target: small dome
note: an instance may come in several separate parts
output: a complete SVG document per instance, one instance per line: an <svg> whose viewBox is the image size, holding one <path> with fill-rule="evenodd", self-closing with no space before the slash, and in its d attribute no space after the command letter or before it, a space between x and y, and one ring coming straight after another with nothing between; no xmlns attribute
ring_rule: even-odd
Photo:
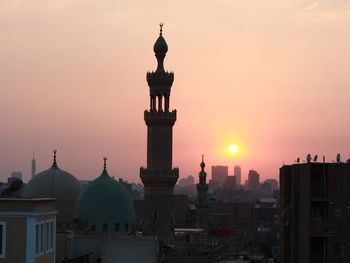
<svg viewBox="0 0 350 263"><path fill-rule="evenodd" d="M135 221L135 214L134 205L129 193L123 185L119 183L109 176L105 167L100 176L90 183L87 186L80 194L76 202L74 218L86 223L92 232L113 232L128 233L133 230Z"/></svg>
<svg viewBox="0 0 350 263"><path fill-rule="evenodd" d="M156 54L166 54L168 50L168 47L166 42L162 35L160 35L154 45L153 49Z"/></svg>
<svg viewBox="0 0 350 263"><path fill-rule="evenodd" d="M51 168L47 170L43 171L39 173L29 181L24 190L23 197L38 197L43 198L47 197L52 198L56 198L56 207L59 212L57 217L58 227L70 227L73 219L74 209L75 202L80 192L81 188L79 181L71 174L65 171L58 168L56 161L56 156L55 154L53 164Z"/></svg>

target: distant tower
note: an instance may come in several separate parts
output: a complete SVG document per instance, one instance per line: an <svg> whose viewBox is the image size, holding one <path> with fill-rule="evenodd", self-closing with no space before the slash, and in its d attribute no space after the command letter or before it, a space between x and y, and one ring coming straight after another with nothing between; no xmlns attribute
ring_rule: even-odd
<svg viewBox="0 0 350 263"><path fill-rule="evenodd" d="M239 165L235 165L234 168L234 176L236 176L236 184L239 186L241 183L241 167Z"/></svg>
<svg viewBox="0 0 350 263"><path fill-rule="evenodd" d="M140 167L140 177L144 185L145 197L145 207L143 231L143 235L154 235L159 237L164 243L172 243L174 239L174 234L172 226L173 222L173 189L179 177L179 169L172 167L172 128L176 120L176 110L169 112L169 104L171 87L174 79L174 74L171 72L165 72L163 62L168 50L167 44L162 35L162 28L163 24L160 24L160 35L154 45L154 50L158 63L156 71L147 73L147 81L150 88L150 110L144 111L144 119L147 126L147 168Z"/></svg>
<svg viewBox="0 0 350 263"><path fill-rule="evenodd" d="M199 182L197 185L197 201L196 205L197 209L197 227L200 227L207 226L208 222L208 201L207 199L208 185L206 182L206 178L207 174L204 170L205 166L204 160L204 156L202 154L202 161L200 165L201 169L199 173Z"/></svg>
<svg viewBox="0 0 350 263"><path fill-rule="evenodd" d="M36 161L34 156L34 152L33 155L33 156L31 168L31 178L34 178L36 174Z"/></svg>

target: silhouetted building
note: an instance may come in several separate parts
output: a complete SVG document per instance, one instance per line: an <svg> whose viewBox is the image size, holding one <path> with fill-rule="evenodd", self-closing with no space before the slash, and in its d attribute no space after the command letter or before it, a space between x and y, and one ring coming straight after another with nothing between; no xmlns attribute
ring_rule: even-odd
<svg viewBox="0 0 350 263"><path fill-rule="evenodd" d="M281 262L286 263L309 263L320 262L325 263L350 262L350 164L344 163L310 163L287 165L280 168L280 254Z"/></svg>
<svg viewBox="0 0 350 263"><path fill-rule="evenodd" d="M236 183L237 185L241 185L241 167L239 165L235 165L234 168L234 176L236 176Z"/></svg>
<svg viewBox="0 0 350 263"><path fill-rule="evenodd" d="M169 107L171 87L174 79L174 73L164 71L163 61L168 50L167 44L162 35L162 26L161 24L160 34L154 46L154 50L158 63L156 71L147 73L147 81L150 88L150 110L144 111L144 119L147 126L147 168L140 168L140 176L145 188L145 208L143 232L144 235L156 235L163 241L167 243L173 242L174 238L173 223L173 189L179 177L179 169L172 167L172 128L176 120L176 110L169 112Z"/></svg>
<svg viewBox="0 0 350 263"><path fill-rule="evenodd" d="M267 183L271 185L271 190L274 191L279 189L279 185L277 180L275 179L267 179L263 182L266 183Z"/></svg>
<svg viewBox="0 0 350 263"><path fill-rule="evenodd" d="M248 190L253 191L255 191L259 189L259 184L260 180L259 178L260 176L258 172L254 170L249 170L248 177Z"/></svg>
<svg viewBox="0 0 350 263"><path fill-rule="evenodd" d="M262 182L264 183L260 184L260 191L262 195L272 197L272 189L271 184L270 184L266 182Z"/></svg>
<svg viewBox="0 0 350 263"><path fill-rule="evenodd" d="M204 158L202 155L202 161L200 165L201 169L199 173L199 182L197 185L197 201L196 205L197 209L197 227L200 227L207 226L208 222L208 201L207 197L208 189L208 184L206 183L206 179L207 173L204 171L205 165L203 157Z"/></svg>
<svg viewBox="0 0 350 263"><path fill-rule="evenodd" d="M193 176L191 175L190 174L187 178L183 178L179 179L178 184L180 186L185 186L194 185L195 181Z"/></svg>
<svg viewBox="0 0 350 263"><path fill-rule="evenodd" d="M225 180L222 188L228 191L232 191L236 189L236 176L227 176Z"/></svg>
<svg viewBox="0 0 350 263"><path fill-rule="evenodd" d="M211 168L212 180L218 182L220 187L221 187L225 180L228 175L228 166L223 166L219 165L217 166L212 166Z"/></svg>

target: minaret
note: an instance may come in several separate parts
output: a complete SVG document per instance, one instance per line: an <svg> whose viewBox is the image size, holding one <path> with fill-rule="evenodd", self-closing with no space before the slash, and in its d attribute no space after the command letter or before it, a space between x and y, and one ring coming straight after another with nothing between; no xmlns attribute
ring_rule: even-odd
<svg viewBox="0 0 350 263"><path fill-rule="evenodd" d="M197 185L197 201L196 205L197 209L197 227L203 227L207 226L208 222L207 223L208 217L208 201L207 199L208 185L206 182L206 177L207 173L204 170L205 166L204 159L204 155L202 155L202 161L200 165L201 169L199 173L199 182Z"/></svg>
<svg viewBox="0 0 350 263"><path fill-rule="evenodd" d="M31 178L34 178L36 174L36 161L34 156L34 152L33 155L33 156L31 168Z"/></svg>
<svg viewBox="0 0 350 263"><path fill-rule="evenodd" d="M143 231L143 235L151 235L158 236L160 240L166 243L172 243L174 239L173 222L173 189L179 177L179 169L172 167L172 128L176 120L176 110L169 111L171 87L174 79L174 73L165 71L163 62L168 50L167 44L162 35L162 28L163 24L160 24L160 34L153 48L158 63L156 71L147 73L147 81L150 89L150 109L144 112L144 119L147 126L147 168L140 167L140 177L144 185L145 191L145 207Z"/></svg>

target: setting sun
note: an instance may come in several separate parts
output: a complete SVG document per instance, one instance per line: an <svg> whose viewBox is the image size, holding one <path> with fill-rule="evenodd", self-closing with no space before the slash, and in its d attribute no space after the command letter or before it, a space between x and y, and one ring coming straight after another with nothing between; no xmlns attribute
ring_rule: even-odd
<svg viewBox="0 0 350 263"><path fill-rule="evenodd" d="M228 149L229 152L233 154L238 152L238 147L235 145L230 145Z"/></svg>

